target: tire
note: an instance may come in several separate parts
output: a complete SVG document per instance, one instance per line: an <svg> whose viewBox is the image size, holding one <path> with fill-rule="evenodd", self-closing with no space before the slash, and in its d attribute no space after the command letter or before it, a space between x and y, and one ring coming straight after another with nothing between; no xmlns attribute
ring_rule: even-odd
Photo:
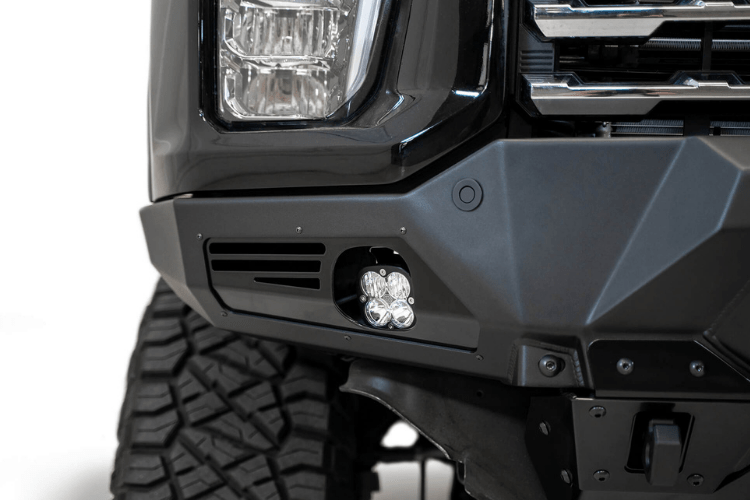
<svg viewBox="0 0 750 500"><path fill-rule="evenodd" d="M129 370L127 391L118 432L119 444L110 488L116 500L340 500L368 498L378 483L367 470L359 474L350 396L337 391L345 373L331 356L316 354L214 328L180 301L161 281L143 320Z"/></svg>

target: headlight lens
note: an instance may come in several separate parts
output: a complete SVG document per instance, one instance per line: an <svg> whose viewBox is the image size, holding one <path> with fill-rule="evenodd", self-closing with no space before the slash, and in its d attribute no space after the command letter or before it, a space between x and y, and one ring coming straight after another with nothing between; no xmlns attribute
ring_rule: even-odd
<svg viewBox="0 0 750 500"><path fill-rule="evenodd" d="M381 0L220 0L218 17L220 26L219 60L220 112L224 120L321 119L327 117L346 103L362 86L370 59Z"/></svg>

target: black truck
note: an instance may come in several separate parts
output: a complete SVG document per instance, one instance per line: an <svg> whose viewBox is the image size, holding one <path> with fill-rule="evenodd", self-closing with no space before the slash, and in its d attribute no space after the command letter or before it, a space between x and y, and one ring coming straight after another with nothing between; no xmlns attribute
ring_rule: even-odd
<svg viewBox="0 0 750 500"><path fill-rule="evenodd" d="M143 320L128 376L111 487L116 500L367 500L379 487L375 464L437 457L456 465L453 500L745 500L750 498L750 3L738 0L153 0L149 120L151 204L140 212L151 260L162 276ZM381 439L395 421L413 424L421 436L412 447L386 448Z"/></svg>

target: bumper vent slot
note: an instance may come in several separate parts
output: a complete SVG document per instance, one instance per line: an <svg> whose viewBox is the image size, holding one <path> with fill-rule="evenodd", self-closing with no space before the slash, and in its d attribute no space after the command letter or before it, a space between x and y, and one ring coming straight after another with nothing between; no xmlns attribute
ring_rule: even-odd
<svg viewBox="0 0 750 500"><path fill-rule="evenodd" d="M320 261L303 261L281 260L212 260L212 270L217 271L244 272L265 273L316 273L320 272L321 265Z"/></svg>
<svg viewBox="0 0 750 500"><path fill-rule="evenodd" d="M311 289L316 290L320 289L320 280L313 278L255 278L255 283L284 286L290 287Z"/></svg>
<svg viewBox="0 0 750 500"><path fill-rule="evenodd" d="M325 245L318 243L212 243L209 247L209 252L213 255L314 255L325 255Z"/></svg>

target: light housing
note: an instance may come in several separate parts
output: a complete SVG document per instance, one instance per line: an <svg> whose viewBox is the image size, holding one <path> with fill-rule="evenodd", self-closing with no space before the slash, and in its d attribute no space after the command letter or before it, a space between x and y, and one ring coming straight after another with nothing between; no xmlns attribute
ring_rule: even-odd
<svg viewBox="0 0 750 500"><path fill-rule="evenodd" d="M412 327L415 321L415 314L412 306L414 302L411 280L407 272L402 269L390 266L377 266L360 271L359 287L360 301L363 305L363 315L368 325L375 328L406 329Z"/></svg>
<svg viewBox="0 0 750 500"><path fill-rule="evenodd" d="M380 15L381 0L219 0L218 5L218 71L219 113L225 121L294 120L324 119L346 104L363 85L371 58L376 25Z"/></svg>

